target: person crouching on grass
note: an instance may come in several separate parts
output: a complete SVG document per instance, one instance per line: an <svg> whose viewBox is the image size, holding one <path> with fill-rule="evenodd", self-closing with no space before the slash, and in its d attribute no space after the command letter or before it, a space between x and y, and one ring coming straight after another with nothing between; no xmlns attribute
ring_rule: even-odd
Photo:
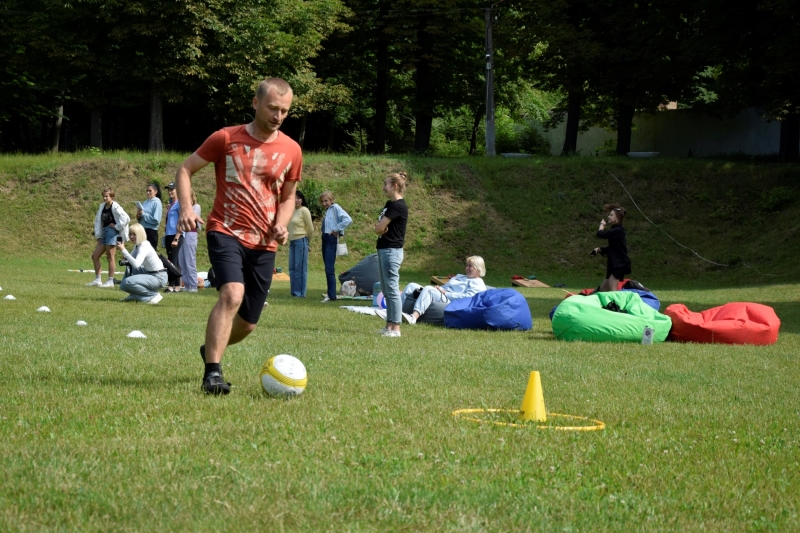
<svg viewBox="0 0 800 533"><path fill-rule="evenodd" d="M628 255L625 230L622 224L626 214L625 209L616 204L606 204L603 209L609 211L608 222L610 229L606 230L606 220L601 220L596 236L599 238L608 240L608 246L593 248L591 255L601 254L607 256L607 270L606 277L597 292L608 292L617 291L618 282L631 272L631 262Z"/></svg>
<svg viewBox="0 0 800 533"><path fill-rule="evenodd" d="M161 301L163 297L158 291L167 285L167 272L153 247L148 240L145 228L137 222L129 227L129 237L134 246L132 253L128 252L122 242L118 242L116 246L125 258L131 269L131 274L124 277L119 287L130 295L120 301L137 301L155 305Z"/></svg>
<svg viewBox="0 0 800 533"><path fill-rule="evenodd" d="M130 217L114 199L115 195L113 188L109 187L103 190L103 200L98 209L94 222L94 235L96 239L96 247L91 256L96 276L95 280L86 285L107 288L114 288L115 264L115 248L120 238L123 242L127 239ZM101 282L101 264L100 259L105 252L108 262L108 278L105 284Z"/></svg>
<svg viewBox="0 0 800 533"><path fill-rule="evenodd" d="M376 246L378 258L380 282L386 302L386 311L379 310L375 313L386 322L386 326L378 332L381 336L390 337L401 337L400 327L402 312L399 283L400 279L399 269L404 257L403 247L408 217L408 208L403 196L407 181L405 173L390 173L384 180L383 191L388 200L379 216L379 220L375 227L375 233L379 235Z"/></svg>

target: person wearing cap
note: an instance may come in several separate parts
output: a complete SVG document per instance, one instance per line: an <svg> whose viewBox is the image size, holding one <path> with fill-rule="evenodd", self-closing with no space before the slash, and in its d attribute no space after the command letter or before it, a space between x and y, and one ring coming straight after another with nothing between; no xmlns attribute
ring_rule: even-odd
<svg viewBox="0 0 800 533"><path fill-rule="evenodd" d="M178 228L178 223L180 208L177 195L175 182L171 182L165 187L168 191L169 197L169 205L166 217L165 228L165 239L164 243L169 261L176 265L179 265L179 253L182 240L182 233ZM168 283L167 292L179 292L181 289L181 277L168 272Z"/></svg>
<svg viewBox="0 0 800 533"><path fill-rule="evenodd" d="M227 346L240 342L254 331L264 308L271 283L278 244L287 244L289 236L288 226L295 208L295 191L302 174L302 153L299 145L279 130L291 107L293 95L290 85L279 77L261 81L251 103L256 114L249 124L224 128L212 134L195 153L188 157L177 171L176 179L180 209L178 231L192 231L200 223L205 225L209 257L215 276L219 298L211 311L206 327L205 342L199 349L205 368L201 389L209 394L229 394L231 385L223 379L221 361ZM190 199L192 175L212 162L215 168L216 194L212 210L205 223L193 210Z"/></svg>

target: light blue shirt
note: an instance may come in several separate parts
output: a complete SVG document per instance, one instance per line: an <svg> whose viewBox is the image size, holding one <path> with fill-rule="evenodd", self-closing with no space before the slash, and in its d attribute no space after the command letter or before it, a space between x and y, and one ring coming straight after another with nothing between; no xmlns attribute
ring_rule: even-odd
<svg viewBox="0 0 800 533"><path fill-rule="evenodd" d="M177 200L170 205L167 213L165 235L175 235L178 233L177 228L178 223L180 206Z"/></svg>
<svg viewBox="0 0 800 533"><path fill-rule="evenodd" d="M162 216L162 203L160 199L156 197L145 200L142 204L142 208L143 212L141 217L139 220L140 224L145 228L153 230L158 230Z"/></svg>
<svg viewBox="0 0 800 533"><path fill-rule="evenodd" d="M322 226L322 234L329 234L334 231L343 234L344 230L352 223L352 219L338 204L334 203L327 209Z"/></svg>
<svg viewBox="0 0 800 533"><path fill-rule="evenodd" d="M452 278L442 286L446 297L451 300L474 296L475 294L488 290L482 278L470 278L462 273Z"/></svg>

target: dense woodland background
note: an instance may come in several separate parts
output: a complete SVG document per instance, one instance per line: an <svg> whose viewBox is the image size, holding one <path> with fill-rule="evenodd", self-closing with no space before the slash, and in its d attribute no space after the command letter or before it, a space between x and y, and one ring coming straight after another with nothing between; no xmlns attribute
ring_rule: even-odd
<svg viewBox="0 0 800 533"><path fill-rule="evenodd" d="M295 105L284 129L308 150L350 153L411 153L450 156L482 153L485 110L486 22L492 21L498 150L546 154L548 147L539 131L567 119L563 153L574 153L578 130L597 124L617 132L616 153L629 151L633 112L658 112L668 101L677 101L680 107L725 116L755 105L767 119L781 121L781 157L797 158L800 147L800 6L789 0L763 0L735 3L712 0L657 0L646 2L599 0L505 0L494 5L473 0L192 0L178 1L61 0L1 0L0 11L0 151L33 152L86 149L193 150L217 127L249 121L252 92L260 78L284 76L295 88Z"/></svg>

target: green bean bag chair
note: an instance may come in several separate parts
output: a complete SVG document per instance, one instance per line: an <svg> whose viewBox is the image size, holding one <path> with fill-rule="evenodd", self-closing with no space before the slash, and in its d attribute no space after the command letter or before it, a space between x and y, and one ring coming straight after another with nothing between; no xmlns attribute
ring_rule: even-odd
<svg viewBox="0 0 800 533"><path fill-rule="evenodd" d="M560 303L552 319L552 326L555 337L562 340L574 340L596 342L632 342L641 343L645 327L649 326L654 329L653 342L663 342L669 334L672 324L671 318L658 312L642 300L638 293L626 291L596 293L590 296L569 298Z"/></svg>

